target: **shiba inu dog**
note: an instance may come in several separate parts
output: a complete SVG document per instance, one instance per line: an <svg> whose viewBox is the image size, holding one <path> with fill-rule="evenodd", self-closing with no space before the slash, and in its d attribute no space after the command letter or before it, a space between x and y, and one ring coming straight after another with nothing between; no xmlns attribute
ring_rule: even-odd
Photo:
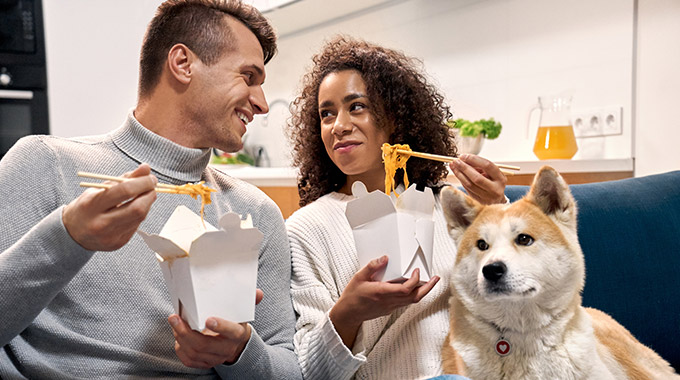
<svg viewBox="0 0 680 380"><path fill-rule="evenodd" d="M445 188L441 196L449 231L458 248L457 255L451 278L450 331L442 350L444 372L465 375L474 380L493 379L680 379L667 362L637 340L621 325L601 311L582 307L580 294L584 285L585 271L583 254L578 242L576 220L577 208L568 186L559 174L551 167L543 167L537 174L526 197L510 205L482 205L455 188Z"/></svg>

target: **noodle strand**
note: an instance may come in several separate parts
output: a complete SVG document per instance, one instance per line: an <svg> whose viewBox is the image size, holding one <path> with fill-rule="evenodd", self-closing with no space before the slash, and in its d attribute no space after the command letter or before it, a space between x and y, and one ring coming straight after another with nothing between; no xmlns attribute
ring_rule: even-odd
<svg viewBox="0 0 680 380"><path fill-rule="evenodd" d="M408 177L406 170L406 163L410 156L409 154L398 153L397 150L404 150L411 151L411 150L408 144L399 144L391 145L387 143L384 143L381 148L385 171L385 194L390 195L395 188L395 177L397 169L403 169L403 180L405 188L408 188L409 184Z"/></svg>

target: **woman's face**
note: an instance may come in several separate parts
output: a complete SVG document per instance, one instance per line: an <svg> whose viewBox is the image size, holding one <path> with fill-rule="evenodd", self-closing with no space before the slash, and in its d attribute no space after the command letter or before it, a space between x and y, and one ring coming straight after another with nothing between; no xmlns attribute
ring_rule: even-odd
<svg viewBox="0 0 680 380"><path fill-rule="evenodd" d="M337 167L348 177L345 187L341 191L346 192L353 182L359 180L363 182L370 191L384 187L384 168L381 155L381 146L388 141L389 133L384 129L377 126L372 106L367 96L366 85L359 72L352 70L344 70L329 74L324 78L319 87L318 106L321 123L321 136L328 154Z"/></svg>

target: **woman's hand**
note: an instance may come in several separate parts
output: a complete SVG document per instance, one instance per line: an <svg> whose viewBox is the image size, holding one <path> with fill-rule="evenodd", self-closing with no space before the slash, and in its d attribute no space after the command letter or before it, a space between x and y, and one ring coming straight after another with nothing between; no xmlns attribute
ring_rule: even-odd
<svg viewBox="0 0 680 380"><path fill-rule="evenodd" d="M415 269L411 277L403 283L394 283L375 281L376 275L386 267L388 260L387 255L370 262L355 274L330 312L329 316L336 330L347 347L352 348L358 331L363 321L373 319L391 313L398 308L419 302L434 286L439 280L439 276L434 276L425 285L419 286L419 269Z"/></svg>
<svg viewBox="0 0 680 380"><path fill-rule="evenodd" d="M494 163L482 157L470 154L463 154L458 159L453 161L450 165L452 171L470 196L483 204L506 203L504 191L507 182L507 178Z"/></svg>

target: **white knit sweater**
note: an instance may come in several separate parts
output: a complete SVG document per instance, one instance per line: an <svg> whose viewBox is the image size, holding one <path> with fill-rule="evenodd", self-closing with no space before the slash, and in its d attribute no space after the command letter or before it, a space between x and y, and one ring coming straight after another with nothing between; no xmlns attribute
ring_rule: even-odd
<svg viewBox="0 0 680 380"><path fill-rule="evenodd" d="M294 342L304 377L308 379L413 379L441 374L441 347L449 329L448 306L448 276L454 264L456 249L446 230L446 225L438 197L436 203L433 260L433 275L438 275L442 278L429 294L418 303L399 309L390 315L363 322L352 351L345 347L327 315L354 274L360 269L352 232L344 213L347 202L354 197L338 193L330 193L307 205L293 214L286 222L292 253L292 294L294 307L298 315Z"/></svg>

